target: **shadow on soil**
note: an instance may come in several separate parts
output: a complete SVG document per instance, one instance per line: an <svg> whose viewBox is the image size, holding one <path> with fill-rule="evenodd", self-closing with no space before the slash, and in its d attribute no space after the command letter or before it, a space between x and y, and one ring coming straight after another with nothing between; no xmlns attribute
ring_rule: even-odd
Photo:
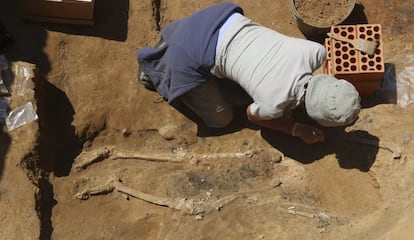
<svg viewBox="0 0 414 240"><path fill-rule="evenodd" d="M10 136L7 134L0 131L0 181L3 173L3 171L4 163L6 154L7 154L8 149L11 142ZM0 126L1 128L3 127L1 126ZM0 194L1 196L1 191Z"/></svg>
<svg viewBox="0 0 414 240"><path fill-rule="evenodd" d="M70 101L64 92L49 82L45 76L50 72L51 66L48 57L43 51L48 36L48 30L64 32L69 34L95 36L113 40L124 41L127 36L127 28L129 4L128 0L113 1L109 0L96 1L95 12L96 26L89 27L25 22L18 16L16 1L7 1L1 4L0 11L0 21L5 27L13 40L12 44L8 44L0 53L5 55L6 59L10 62L22 61L31 63L36 65L37 75L34 80L35 86L35 96L37 103L37 112L39 116L39 130L40 128L38 153L36 165L30 170L43 172L42 176L33 180L35 185L39 187L39 192L36 197L36 206L41 224L39 239L51 239L53 230L51 218L53 208L56 204L53 187L48 178L49 173L53 173L57 176L68 176L75 157L81 149L81 144L75 135L75 130L72 123L75 112ZM11 141L9 134L0 132L0 178L3 170L4 160L9 148Z"/></svg>
<svg viewBox="0 0 414 240"><path fill-rule="evenodd" d="M358 169L363 172L368 172L375 161L379 146L379 139L365 131L356 131L346 132L340 128L327 129L325 142L308 145L303 142L302 140L273 131L267 130L262 130L262 137L274 147L290 158L294 159L305 164L309 164L320 159L329 154L335 154L340 166L345 169Z"/></svg>
<svg viewBox="0 0 414 240"><path fill-rule="evenodd" d="M82 146L75 134L75 128L71 125L75 111L66 94L55 86L40 77L37 80L37 85L36 98L38 102L38 112L41 126L40 153L42 160L39 167L49 172L53 172L57 177L69 175L74 159L81 151Z"/></svg>
<svg viewBox="0 0 414 240"><path fill-rule="evenodd" d="M370 134L365 131L359 130L347 132L345 130L346 126L342 127L331 127L329 128L320 126L317 122L307 116L303 108L299 108L293 112L295 119L299 122L316 126L325 131L325 141L321 143L311 144L304 143L301 139L268 129L262 129L261 134L264 140L287 156L304 164L309 164L331 154L335 154L341 168L348 169L357 169L363 172L369 171L375 161L379 148L379 138Z"/></svg>
<svg viewBox="0 0 414 240"><path fill-rule="evenodd" d="M94 21L94 26L76 26L72 25L52 24L45 24L46 29L53 31L61 32L70 34L75 35L83 35L99 37L112 40L121 41L125 41L127 37L128 25L129 0L119 0L115 1L111 0L100 0L95 2Z"/></svg>

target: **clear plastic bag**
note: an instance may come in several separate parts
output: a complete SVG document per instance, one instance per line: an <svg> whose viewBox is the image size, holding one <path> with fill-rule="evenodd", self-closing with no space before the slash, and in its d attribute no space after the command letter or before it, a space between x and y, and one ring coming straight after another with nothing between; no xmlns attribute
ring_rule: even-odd
<svg viewBox="0 0 414 240"><path fill-rule="evenodd" d="M9 132L19 127L36 120L38 119L38 117L35 111L31 102L28 103L15 109L9 113L6 119L6 126Z"/></svg>

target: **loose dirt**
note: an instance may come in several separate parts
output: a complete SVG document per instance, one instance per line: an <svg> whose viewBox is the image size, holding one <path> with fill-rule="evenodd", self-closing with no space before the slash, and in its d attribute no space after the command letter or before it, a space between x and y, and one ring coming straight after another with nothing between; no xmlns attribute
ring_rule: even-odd
<svg viewBox="0 0 414 240"><path fill-rule="evenodd" d="M296 9L300 17L304 22L316 27L325 27L334 25L338 24L345 19L352 9L351 6L351 0L321 0L317 1L311 0L295 0Z"/></svg>

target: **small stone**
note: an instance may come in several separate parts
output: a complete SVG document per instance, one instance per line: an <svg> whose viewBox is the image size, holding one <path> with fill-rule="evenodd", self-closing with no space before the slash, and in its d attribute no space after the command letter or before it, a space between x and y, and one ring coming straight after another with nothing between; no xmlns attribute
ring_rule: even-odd
<svg viewBox="0 0 414 240"><path fill-rule="evenodd" d="M255 196L251 196L246 199L246 203L248 203L253 204L258 202L258 198Z"/></svg>
<svg viewBox="0 0 414 240"><path fill-rule="evenodd" d="M179 132L179 127L175 125L169 124L159 129L159 133L163 138L167 140L171 140L175 139L177 135Z"/></svg>
<svg viewBox="0 0 414 240"><path fill-rule="evenodd" d="M199 159L195 158L190 158L189 162L192 166L196 166L199 165L200 161Z"/></svg>
<svg viewBox="0 0 414 240"><path fill-rule="evenodd" d="M271 161L271 162L275 164L276 163L280 163L281 162L283 157L279 154L275 156L272 156Z"/></svg>
<svg viewBox="0 0 414 240"><path fill-rule="evenodd" d="M199 214L200 215L196 215L195 219L201 221L199 220L203 220L203 216Z"/></svg>
<svg viewBox="0 0 414 240"><path fill-rule="evenodd" d="M401 159L402 155L402 151L400 149L396 149L393 153L393 159L395 160L397 160Z"/></svg>
<svg viewBox="0 0 414 240"><path fill-rule="evenodd" d="M125 194L121 194L123 195L121 196L127 200L129 200L129 195Z"/></svg>
<svg viewBox="0 0 414 240"><path fill-rule="evenodd" d="M271 182L269 184L271 188L274 188L279 187L282 183L280 179L281 178L275 177L277 178L273 178Z"/></svg>
<svg viewBox="0 0 414 240"><path fill-rule="evenodd" d="M129 129L125 128L121 131L123 133L121 134L125 137L128 137L131 133L131 131Z"/></svg>

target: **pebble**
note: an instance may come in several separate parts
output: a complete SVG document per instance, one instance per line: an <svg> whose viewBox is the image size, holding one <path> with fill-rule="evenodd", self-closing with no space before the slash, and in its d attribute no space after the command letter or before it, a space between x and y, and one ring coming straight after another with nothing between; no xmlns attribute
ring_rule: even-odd
<svg viewBox="0 0 414 240"><path fill-rule="evenodd" d="M273 156L275 157L272 156L271 162L275 164L276 163L280 163L281 162L283 157L282 156L278 154L279 155Z"/></svg>
<svg viewBox="0 0 414 240"><path fill-rule="evenodd" d="M125 128L122 130L122 134L124 137L128 137L131 133L131 131L129 129Z"/></svg>
<svg viewBox="0 0 414 240"><path fill-rule="evenodd" d="M165 139L167 140L171 140L175 139L180 130L178 126L170 124L169 124L162 127L158 130L159 134Z"/></svg>
<svg viewBox="0 0 414 240"><path fill-rule="evenodd" d="M274 178L273 178L269 184L271 188L275 188L280 186L282 183L280 179L281 178L276 177Z"/></svg>

